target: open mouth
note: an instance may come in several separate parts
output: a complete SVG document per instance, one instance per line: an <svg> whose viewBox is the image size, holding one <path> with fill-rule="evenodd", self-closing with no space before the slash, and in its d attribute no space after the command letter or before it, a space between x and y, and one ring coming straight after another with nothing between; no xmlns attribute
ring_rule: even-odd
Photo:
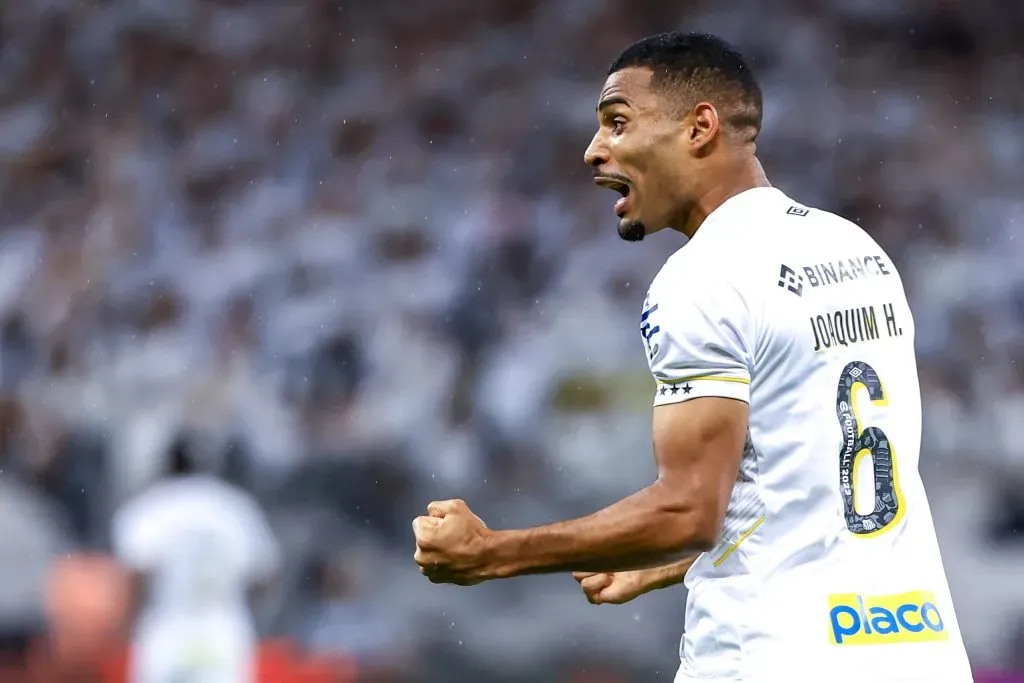
<svg viewBox="0 0 1024 683"><path fill-rule="evenodd" d="M600 186L620 193L621 197L616 203L614 208L616 215L620 217L625 214L628 209L629 198L631 194L631 188L629 184L618 179L606 177L596 177L594 182Z"/></svg>

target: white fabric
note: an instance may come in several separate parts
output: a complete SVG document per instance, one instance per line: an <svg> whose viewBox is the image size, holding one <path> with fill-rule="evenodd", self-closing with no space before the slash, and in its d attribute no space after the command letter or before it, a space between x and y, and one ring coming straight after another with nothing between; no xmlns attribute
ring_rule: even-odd
<svg viewBox="0 0 1024 683"><path fill-rule="evenodd" d="M832 214L803 207L773 188L758 188L731 198L710 216L689 243L669 259L651 285L640 323L656 388L655 406L714 395L750 402L749 438L719 544L695 563L687 575L686 631L681 644L680 680L767 681L839 680L848 673L863 681L971 681L971 677L938 548L932 518L918 470L921 435L921 403L914 348L914 325L899 275L884 251L859 227ZM895 497L886 489L889 447L895 455ZM876 443L880 489L874 492L870 447ZM872 401L865 387L881 382ZM844 480L840 463L844 453L848 467ZM853 627L866 618L872 622L866 629ZM844 493L854 504L844 511Z"/></svg>
<svg viewBox="0 0 1024 683"><path fill-rule="evenodd" d="M159 683L163 681L186 680L204 683L237 683L252 680L252 663L256 637L245 597L250 587L271 577L279 563L278 549L271 531L256 502L239 489L206 477L188 477L161 483L130 502L116 514L114 522L114 547L122 562L149 577L149 595L137 625L133 647L132 683Z"/></svg>

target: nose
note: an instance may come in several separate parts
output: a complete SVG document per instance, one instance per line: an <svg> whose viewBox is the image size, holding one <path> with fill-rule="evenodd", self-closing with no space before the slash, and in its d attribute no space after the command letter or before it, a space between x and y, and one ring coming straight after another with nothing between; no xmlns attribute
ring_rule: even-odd
<svg viewBox="0 0 1024 683"><path fill-rule="evenodd" d="M584 161L589 167L598 168L608 162L609 158L608 152L601 135L601 131L598 131L587 148L584 155Z"/></svg>

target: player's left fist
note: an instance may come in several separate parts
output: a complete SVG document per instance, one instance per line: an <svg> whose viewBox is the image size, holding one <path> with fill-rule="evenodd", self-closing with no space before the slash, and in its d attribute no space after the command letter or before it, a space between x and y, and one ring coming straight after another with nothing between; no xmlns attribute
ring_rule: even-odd
<svg viewBox="0 0 1024 683"><path fill-rule="evenodd" d="M460 585L473 585L491 578L488 558L494 532L490 531L482 520L474 514L462 499L429 503L427 507L427 515L418 517L412 522L416 545L414 558L422 573L435 583L450 583Z"/></svg>

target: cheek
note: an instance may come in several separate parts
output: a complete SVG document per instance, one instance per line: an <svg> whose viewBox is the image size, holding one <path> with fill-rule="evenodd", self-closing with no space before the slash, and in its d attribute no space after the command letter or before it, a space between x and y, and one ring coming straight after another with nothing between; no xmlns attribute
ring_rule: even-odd
<svg viewBox="0 0 1024 683"><path fill-rule="evenodd" d="M651 167L650 151L646 147L623 137L615 146L611 148L612 160L618 171L629 177L638 188L646 187L649 183L648 174Z"/></svg>
<svg viewBox="0 0 1024 683"><path fill-rule="evenodd" d="M669 184L672 176L672 167L674 163L671 157L653 146L640 155L637 166L645 192L658 194Z"/></svg>
<svg viewBox="0 0 1024 683"><path fill-rule="evenodd" d="M624 171L628 168L635 168L636 145L628 135L617 137L610 137L607 147L611 157L612 161Z"/></svg>
<svg viewBox="0 0 1024 683"><path fill-rule="evenodd" d="M672 148L674 141L671 137L663 134L647 134L635 137L622 149L624 163L628 155L628 163L639 172L644 175L645 184L660 182L659 178L672 166L674 156Z"/></svg>
<svg viewBox="0 0 1024 683"><path fill-rule="evenodd" d="M664 190L678 185L686 165L685 151L677 148L674 137L666 137L653 141L646 151L645 158L645 181L648 186Z"/></svg>

